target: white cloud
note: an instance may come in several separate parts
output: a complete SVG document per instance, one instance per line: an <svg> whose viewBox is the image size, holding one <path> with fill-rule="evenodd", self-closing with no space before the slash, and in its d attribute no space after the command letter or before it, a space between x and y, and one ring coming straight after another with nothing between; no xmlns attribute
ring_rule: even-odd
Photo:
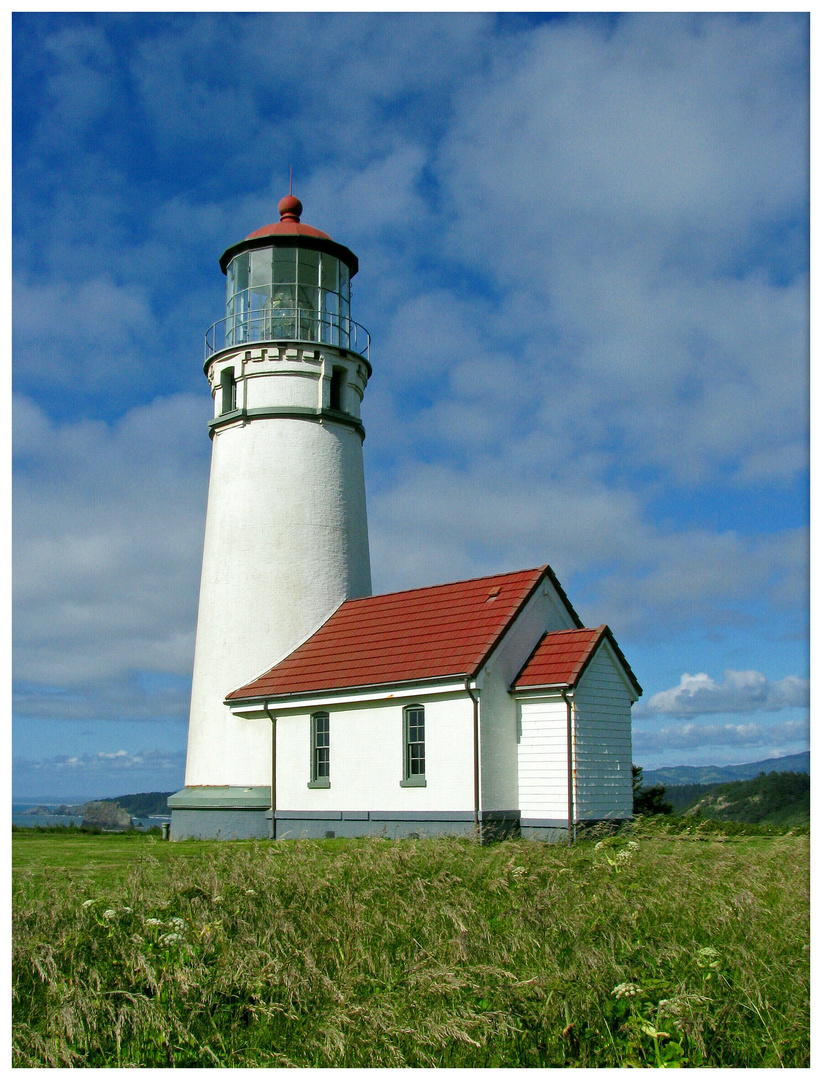
<svg viewBox="0 0 822 1080"><path fill-rule="evenodd" d="M725 670L722 682L716 683L707 673L683 674L678 686L654 694L646 702L642 712L662 714L678 717L698 716L716 713L732 713L765 711L772 712L788 708L805 707L809 704L810 683L808 679L792 675L776 681L769 680L761 673L753 670L737 671ZM729 730L755 730L757 725L728 725ZM686 724L680 731L692 730Z"/></svg>
<svg viewBox="0 0 822 1080"><path fill-rule="evenodd" d="M185 752L154 748L135 752L122 749L115 752L102 752L70 755L60 754L41 758L15 757L12 763L12 775L16 797L64 797L68 793L87 798L101 795L109 797L135 790L171 790L182 786L185 762Z"/></svg>
<svg viewBox="0 0 822 1080"><path fill-rule="evenodd" d="M724 748L746 748L746 761L773 756L782 756L807 749L809 736L809 721L806 719L769 724L750 721L743 723L685 723L652 729L635 723L632 739L633 759L644 761L651 756L658 763L671 760L668 751L702 750L701 763L719 763L728 756L720 752Z"/></svg>
<svg viewBox="0 0 822 1080"><path fill-rule="evenodd" d="M614 29L594 20L549 25L525 37L515 63L503 51L488 74L469 81L455 103L455 121L443 140L438 167L449 212L445 229L450 254L494 284L500 293L484 318L492 335L516 328L526 355L537 356L573 409L573 428L588 446L620 445L635 467L656 466L676 483L787 478L807 465L807 287L805 251L790 242L794 223L806 215L808 192L803 21L656 16L621 19ZM550 379L544 393L554 401Z"/></svg>
<svg viewBox="0 0 822 1080"><path fill-rule="evenodd" d="M118 366L118 382L133 385L146 371L145 343L155 328L155 321L143 288L135 284L117 285L109 279L97 278L74 283L57 280L46 284L30 284L18 279L14 286L13 320L16 373L25 380L25 386L53 392L58 386L63 392L81 385L86 393L103 391L112 380L112 363Z"/></svg>
<svg viewBox="0 0 822 1080"><path fill-rule="evenodd" d="M380 16L323 14L133 20L126 38L110 33L111 17L49 37L44 51L32 29L18 72L36 72L51 105L29 94L33 136L15 151L16 380L30 398L15 402L15 669L21 683L17 707L30 716L179 715L185 687L140 688L134 672L148 670L184 679L191 662L207 471L207 392L198 365L200 334L221 312L220 250L275 216L291 160L306 219L353 248L362 260L351 313L374 333L374 375L363 406L374 586L401 587L549 561L585 618L652 644L698 623L728 626L806 607L808 538L795 513L736 511L734 500L742 488L752 507L763 489L775 494L807 468L807 21L805 17L647 16L503 24L492 15ZM312 64L273 41L311 40ZM654 505L675 506L668 521Z"/></svg>
<svg viewBox="0 0 822 1080"><path fill-rule="evenodd" d="M629 634L651 641L672 637L687 624L723 625L752 618L751 611L766 607L802 609L805 601L808 565L807 531L785 530L768 537L690 528L674 531L655 525L637 493L609 485L587 472L585 457L568 463L538 449L536 439L511 440L500 454L473 452L464 463L447 464L443 462L406 464L387 485L369 493L369 521L375 588L388 589L550 562L585 620L592 625L606 621L618 636Z"/></svg>
<svg viewBox="0 0 822 1080"><path fill-rule="evenodd" d="M82 687L99 680L99 705L103 709L119 696L108 683L147 671L185 676L191 669L205 509L209 444L206 429L209 401L178 395L133 410L111 427L102 422L52 423L33 402L18 398L15 404L14 563L14 662L16 679L25 686ZM132 703L138 716L146 710L142 694Z"/></svg>

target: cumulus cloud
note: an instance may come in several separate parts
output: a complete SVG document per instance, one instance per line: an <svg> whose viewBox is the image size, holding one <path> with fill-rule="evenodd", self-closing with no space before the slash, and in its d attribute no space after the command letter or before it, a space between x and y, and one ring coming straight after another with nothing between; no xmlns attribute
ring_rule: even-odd
<svg viewBox="0 0 822 1080"><path fill-rule="evenodd" d="M54 423L28 398L15 400L15 475L13 491L14 584L14 677L25 686L80 688L99 683L98 708L130 699L138 717L145 710L145 692L134 696L126 684L114 692L111 680L128 680L145 671L186 677L191 669L205 510L209 443L206 433L207 401L180 395L132 410L114 425L99 422ZM156 704L161 707L168 694L164 689Z"/></svg>
<svg viewBox="0 0 822 1080"><path fill-rule="evenodd" d="M760 672L752 670L735 671L729 669L724 672L723 680L718 683L705 673L682 675L678 686L653 694L644 706L644 712L681 717L699 716L717 713L772 712L788 708L805 707L809 704L810 683L808 679L795 676L789 676L773 682Z"/></svg>
<svg viewBox="0 0 822 1080"><path fill-rule="evenodd" d="M15 759L15 767L28 769L34 772L53 769L57 771L79 773L109 772L113 771L126 772L145 769L149 767L166 772L180 769L184 756L179 752L172 752L162 749L143 750L138 753L133 753L123 749L112 752L101 752L78 755L61 754L41 759Z"/></svg>
<svg viewBox="0 0 822 1080"><path fill-rule="evenodd" d="M689 722L660 728L635 725L632 741L634 759L644 760L650 755L661 762L667 751L703 750L703 763L718 748L744 748L749 755L746 760L757 760L759 754L763 757L782 756L807 749L809 734L809 721L805 720L787 721L771 725L753 721L741 723L697 723Z"/></svg>
<svg viewBox="0 0 822 1080"><path fill-rule="evenodd" d="M635 466L660 466L672 482L691 484L715 476L747 482L789 475L807 466L807 260L790 239L781 252L763 242L764 235L792 237L792 224L807 206L808 190L803 23L641 15L608 27L595 20L550 25L529 36L515 66L504 53L496 59L491 76L470 80L456 100L457 121L444 138L439 157L452 212L446 225L450 250L501 289L493 333L515 326L532 354L541 339L543 365L560 365L556 382L571 380L574 434L582 444L604 448L616 440ZM734 64L719 61L731 49Z"/></svg>
<svg viewBox="0 0 822 1080"><path fill-rule="evenodd" d="M802 486L808 465L807 24L806 16L646 15L527 21L479 15L256 15L15 17L15 282L15 667L18 709L27 716L179 716L191 662L208 464L208 395L200 368L202 332L223 312L219 252L275 215L291 161L307 219L359 254L352 315L373 332L373 373L363 408L374 587L385 590L549 561L587 622L611 624L639 672L660 642L686 630L734 631L783 618L782 632L802 638L807 603L808 535ZM697 700L744 699L726 680L715 688L663 691L691 717ZM275 46L281 40L311 40L312 60ZM139 682L145 671L170 678L163 686Z"/></svg>
<svg viewBox="0 0 822 1080"><path fill-rule="evenodd" d="M135 790L170 790L182 787L185 763L185 752L154 748L135 752L124 749L115 751L78 754L59 754L41 758L17 757L12 760L12 779L17 797L62 798L67 795L84 797L111 796Z"/></svg>

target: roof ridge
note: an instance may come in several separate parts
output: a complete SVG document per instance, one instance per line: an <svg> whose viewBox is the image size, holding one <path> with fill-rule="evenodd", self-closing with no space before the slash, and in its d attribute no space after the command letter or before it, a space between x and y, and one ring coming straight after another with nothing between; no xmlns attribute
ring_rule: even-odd
<svg viewBox="0 0 822 1080"><path fill-rule="evenodd" d="M385 593L379 593L364 597L349 598L344 601L345 605L354 604L394 596L406 595L413 592L428 592L436 589L469 584L473 582L517 576L522 574L537 573L541 576L548 567L548 563L543 565L495 574L486 574L466 579L442 582L431 585L413 587L406 589L395 590Z"/></svg>

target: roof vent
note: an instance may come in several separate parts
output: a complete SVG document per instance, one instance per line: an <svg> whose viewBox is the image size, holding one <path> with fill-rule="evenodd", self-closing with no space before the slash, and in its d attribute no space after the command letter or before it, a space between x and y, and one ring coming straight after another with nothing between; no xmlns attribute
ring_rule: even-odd
<svg viewBox="0 0 822 1080"><path fill-rule="evenodd" d="M486 602L494 600L500 595L501 590L501 586L494 586L489 590Z"/></svg>

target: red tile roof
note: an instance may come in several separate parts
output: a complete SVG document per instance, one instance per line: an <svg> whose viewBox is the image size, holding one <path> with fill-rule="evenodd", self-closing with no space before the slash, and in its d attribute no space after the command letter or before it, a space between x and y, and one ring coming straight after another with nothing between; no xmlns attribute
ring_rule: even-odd
<svg viewBox="0 0 822 1080"><path fill-rule="evenodd" d="M346 600L314 635L266 673L227 695L227 702L343 688L403 683L426 679L475 675L507 628L547 575L579 625L579 620L549 566L534 569L353 600Z"/></svg>
<svg viewBox="0 0 822 1080"><path fill-rule="evenodd" d="M516 690L556 686L575 687L581 676L603 639L607 638L639 696L643 691L606 624L598 627L563 631L547 632L540 640L513 683L512 688Z"/></svg>

